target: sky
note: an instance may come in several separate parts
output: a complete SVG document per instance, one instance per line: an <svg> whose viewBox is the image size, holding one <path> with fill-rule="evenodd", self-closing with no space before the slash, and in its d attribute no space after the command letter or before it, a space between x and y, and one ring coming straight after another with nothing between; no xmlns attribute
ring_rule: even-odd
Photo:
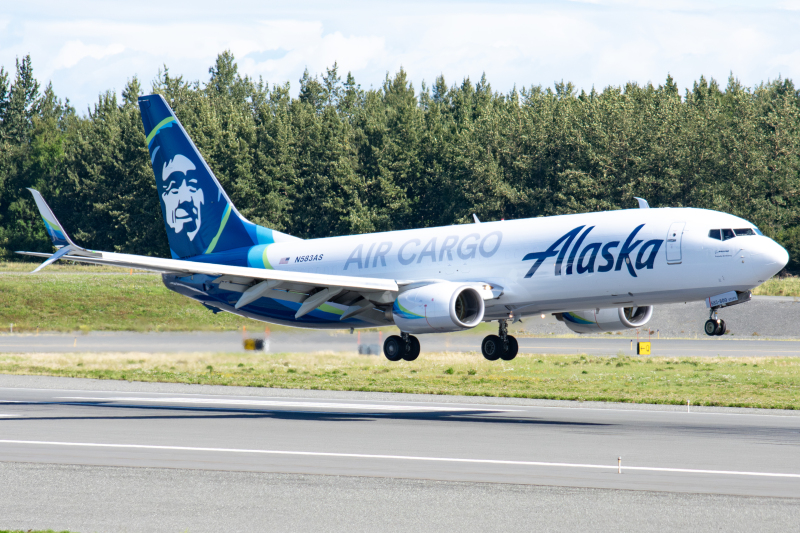
<svg viewBox="0 0 800 533"><path fill-rule="evenodd" d="M303 2L174 0L126 2L105 0L23 1L1 0L0 5L0 65L13 72L16 59L30 53L36 77L44 84L52 81L55 92L84 112L106 90L120 91L135 74L147 91L159 69L166 65L172 74L203 83L218 53L231 49L242 73L274 83L290 82L295 95L304 70L320 75L336 61L342 73L351 71L363 88L378 87L386 77L404 67L417 90L424 79L429 86L441 73L449 85L461 83L466 76L476 82L484 72L493 89L502 92L533 85L551 86L558 81L571 81L580 89L603 88L631 82L661 84L670 73L681 88L688 88L702 75L715 78L724 85L731 72L747 87L780 77L795 79L800 76L800 0L671 0L503 1L493 2L434 0L407 2L307 0Z"/></svg>

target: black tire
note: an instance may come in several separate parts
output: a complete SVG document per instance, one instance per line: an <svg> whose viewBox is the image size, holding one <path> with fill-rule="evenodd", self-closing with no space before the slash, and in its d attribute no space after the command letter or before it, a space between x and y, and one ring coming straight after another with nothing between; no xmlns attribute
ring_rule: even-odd
<svg viewBox="0 0 800 533"><path fill-rule="evenodd" d="M503 352L503 346L500 337L496 335L488 335L483 339L481 348L484 358L490 361L495 361L500 358L500 357Z"/></svg>
<svg viewBox="0 0 800 533"><path fill-rule="evenodd" d="M393 334L387 338L384 343L383 349L385 357L390 361L397 361L401 360L405 351L405 344L402 338Z"/></svg>
<svg viewBox="0 0 800 533"><path fill-rule="evenodd" d="M421 351L421 347L418 339L413 336L409 336L408 342L402 359L406 361L413 361L417 359Z"/></svg>
<svg viewBox="0 0 800 533"><path fill-rule="evenodd" d="M715 336L716 334L717 328L718 326L716 321L714 320L708 319L710 320L707 320L704 326L704 332L709 336Z"/></svg>
<svg viewBox="0 0 800 533"><path fill-rule="evenodd" d="M514 336L508 336L507 339L508 343L507 350L503 352L500 356L502 360L507 361L513 360L516 356L518 352L518 343Z"/></svg>
<svg viewBox="0 0 800 533"><path fill-rule="evenodd" d="M723 320L719 320L718 328L717 331L716 336L720 336L724 335L727 330L725 321Z"/></svg>

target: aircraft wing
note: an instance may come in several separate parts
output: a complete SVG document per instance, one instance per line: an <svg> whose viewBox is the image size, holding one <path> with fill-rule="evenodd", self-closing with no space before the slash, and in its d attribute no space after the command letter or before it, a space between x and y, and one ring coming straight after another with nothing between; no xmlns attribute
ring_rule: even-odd
<svg viewBox="0 0 800 533"><path fill-rule="evenodd" d="M398 283L390 279L355 277L251 268L106 252L94 252L90 257L68 253L61 255L30 252L16 252L25 255L49 258L42 266L54 260L61 259L87 263L139 269L162 273L190 275L204 274L217 277L211 282L225 289L242 293L234 307L240 308L262 297L270 297L284 300L288 299L302 304L295 315L298 319L330 301L346 301L350 306L342 315L342 320L356 315L377 325L385 325L382 312L375 310L375 305L392 303L398 292Z"/></svg>
<svg viewBox="0 0 800 533"><path fill-rule="evenodd" d="M356 290L389 291L398 291L398 284L393 280L377 278L354 277L311 273L307 273L232 266L199 262L106 252L92 252L92 256L77 255L69 252L57 258L77 262L131 268L163 273L182 274L204 274L214 276L228 276L263 281L269 280L308 285L319 287L337 287ZM53 254L33 252L15 252L19 254L52 259Z"/></svg>
<svg viewBox="0 0 800 533"><path fill-rule="evenodd" d="M382 322L383 313L374 309L375 305L385 305L394 301L398 292L398 283L392 279L357 277L233 266L195 261L171 259L88 250L77 245L72 241L38 191L30 189L53 243L59 249L53 254L30 252L16 252L23 255L47 258L33 273L60 259L84 263L139 269L167 274L186 275L208 275L215 278L211 282L225 289L242 293L234 307L240 308L262 297L270 297L298 302L301 306L295 316L299 318L330 301L338 301L350 306L342 315L342 320L357 314L376 323Z"/></svg>

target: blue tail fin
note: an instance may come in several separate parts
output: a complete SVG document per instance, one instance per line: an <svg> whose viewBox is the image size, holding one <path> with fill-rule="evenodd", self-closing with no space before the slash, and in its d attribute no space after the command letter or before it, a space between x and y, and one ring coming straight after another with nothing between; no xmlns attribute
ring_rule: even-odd
<svg viewBox="0 0 800 533"><path fill-rule="evenodd" d="M262 244L269 244L295 238L254 224L244 218L236 209L169 106L161 95L149 95L138 98L139 105L150 156L156 180L158 193L173 258L185 258Z"/></svg>

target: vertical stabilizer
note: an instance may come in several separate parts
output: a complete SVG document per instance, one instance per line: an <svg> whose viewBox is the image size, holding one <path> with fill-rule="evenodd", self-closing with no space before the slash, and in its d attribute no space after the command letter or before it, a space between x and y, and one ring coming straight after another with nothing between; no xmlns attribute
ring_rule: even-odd
<svg viewBox="0 0 800 533"><path fill-rule="evenodd" d="M253 224L239 214L172 110L161 95L147 95L139 98L139 106L169 242L173 258L186 258L279 241L289 240L294 238L276 231Z"/></svg>

